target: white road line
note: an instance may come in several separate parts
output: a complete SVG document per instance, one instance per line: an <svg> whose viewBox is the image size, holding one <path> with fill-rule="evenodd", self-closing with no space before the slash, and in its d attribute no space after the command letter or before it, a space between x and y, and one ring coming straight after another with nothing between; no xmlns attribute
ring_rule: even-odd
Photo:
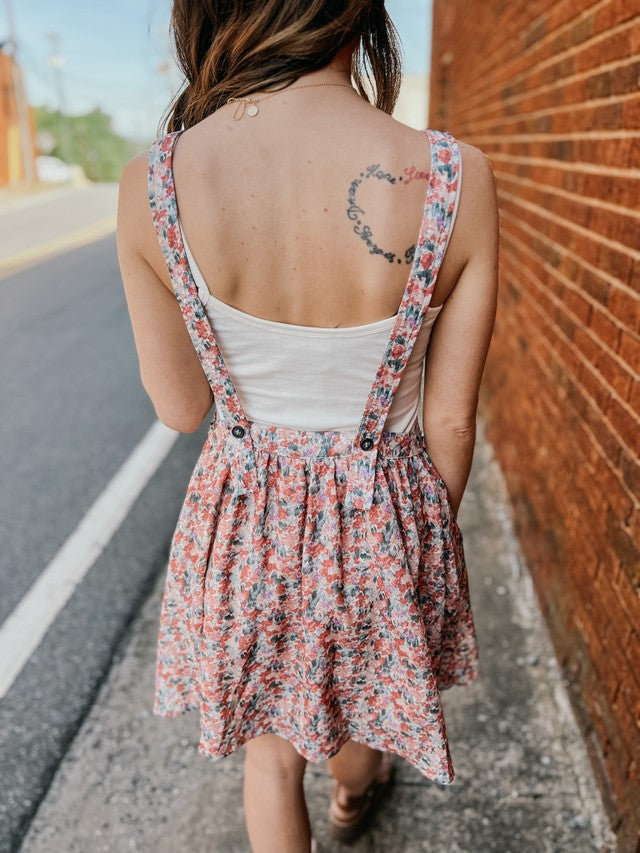
<svg viewBox="0 0 640 853"><path fill-rule="evenodd" d="M167 427L158 420L151 428L129 456L74 530L0 628L0 698L4 697L22 669L83 578L107 545L140 493L167 455L180 433Z"/></svg>

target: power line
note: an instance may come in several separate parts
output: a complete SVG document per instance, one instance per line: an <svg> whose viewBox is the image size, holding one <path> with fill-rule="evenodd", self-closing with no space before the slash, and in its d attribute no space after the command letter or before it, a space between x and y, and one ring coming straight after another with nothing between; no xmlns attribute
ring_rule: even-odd
<svg viewBox="0 0 640 853"><path fill-rule="evenodd" d="M60 36L57 32L51 31L46 34L46 38L51 42L52 50L48 58L49 64L53 70L57 90L60 116L59 125L60 147L61 159L68 163L71 163L71 141L69 131L69 126L66 120L67 111L66 104L66 99L62 69L64 64L64 58L60 52Z"/></svg>

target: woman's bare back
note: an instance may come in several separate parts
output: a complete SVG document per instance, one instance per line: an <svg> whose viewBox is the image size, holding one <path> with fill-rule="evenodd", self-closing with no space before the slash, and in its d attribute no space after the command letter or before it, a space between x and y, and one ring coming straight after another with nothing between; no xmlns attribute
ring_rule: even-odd
<svg viewBox="0 0 640 853"><path fill-rule="evenodd" d="M180 134L175 145L173 167L180 220L195 260L213 296L238 309L268 320L310 326L333 327L357 326L391 317L397 311L409 277L410 262L424 209L431 160L428 135L398 122L347 87L326 86L279 93L262 103L257 116L233 120L234 104L226 105ZM473 434L480 382L492 332L497 298L498 211L494 177L489 161L479 149L460 142L462 180L455 226L429 302L434 308L445 303L430 337L423 393L424 432L452 491L461 496L469 465L459 466L450 436ZM196 429L212 405L211 391L185 329L149 209L147 179L148 151L130 160L121 177L118 213L118 251L144 384L162 421L184 431Z"/></svg>
<svg viewBox="0 0 640 853"><path fill-rule="evenodd" d="M260 317L281 322L330 327L359 325L389 317L397 311L410 271L427 189L430 161L428 136L400 123L368 104L354 92L332 86L282 93L266 100L257 116L233 120L233 105L228 105L181 134L175 148L174 175L181 223L191 250L213 295L234 307ZM456 263L443 270L430 303L435 307L445 301L455 281Z"/></svg>

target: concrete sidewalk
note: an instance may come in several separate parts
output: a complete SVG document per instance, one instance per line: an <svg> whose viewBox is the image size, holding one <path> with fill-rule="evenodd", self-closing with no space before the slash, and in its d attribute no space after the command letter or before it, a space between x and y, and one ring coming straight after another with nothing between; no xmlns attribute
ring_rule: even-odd
<svg viewBox="0 0 640 853"><path fill-rule="evenodd" d="M500 472L484 439L480 423L472 473L459 517L464 539L481 660L480 677L472 686L454 687L442 694L456 778L450 787L431 782L406 763L399 763L396 785L379 810L368 833L348 849L329 840L326 813L331 784L326 762L308 763L305 782L311 822L321 853L351 849L360 853L457 853L545 851L556 853L615 850L614 843L531 586L510 531ZM151 715L156 635L164 574L117 654L115 665L63 762L21 848L24 853L97 853L101 851L157 851L161 853L248 853L249 847L243 820L242 765L245 748L215 763L197 754L198 712L166 720Z"/></svg>
<svg viewBox="0 0 640 853"><path fill-rule="evenodd" d="M118 183L88 183L80 185L67 184L51 189L13 194L8 191L0 195L0 279L63 252L96 240L114 231L116 224Z"/></svg>

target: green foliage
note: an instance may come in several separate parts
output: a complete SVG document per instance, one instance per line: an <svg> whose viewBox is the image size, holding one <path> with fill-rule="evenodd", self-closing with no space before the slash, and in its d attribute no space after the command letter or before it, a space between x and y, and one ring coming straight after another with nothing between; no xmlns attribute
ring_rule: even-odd
<svg viewBox="0 0 640 853"><path fill-rule="evenodd" d="M37 131L46 131L52 135L55 140L55 146L49 154L59 158L68 163L81 165L88 178L94 181L118 181L123 167L130 158L139 152L139 146L117 134L111 126L111 117L98 108L84 115L76 116L65 115L58 110L52 111L45 107L35 107L34 112Z"/></svg>

